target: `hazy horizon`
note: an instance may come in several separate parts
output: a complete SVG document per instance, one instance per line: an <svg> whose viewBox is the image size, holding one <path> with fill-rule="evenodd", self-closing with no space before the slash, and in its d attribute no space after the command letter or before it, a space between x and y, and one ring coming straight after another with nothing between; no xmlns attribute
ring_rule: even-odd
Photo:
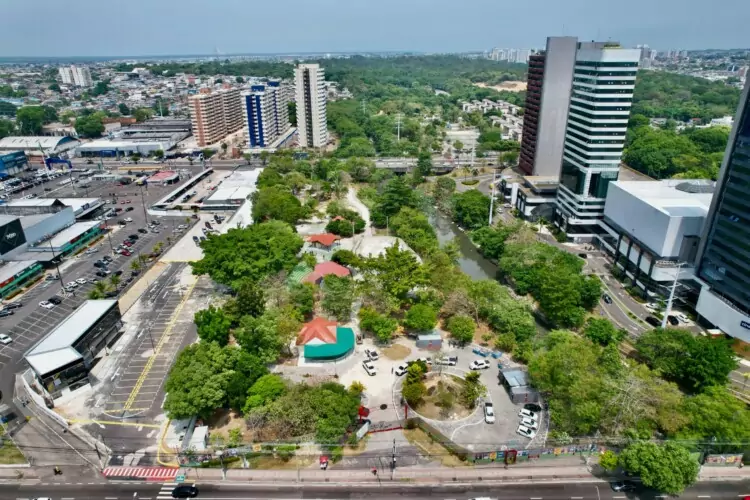
<svg viewBox="0 0 750 500"><path fill-rule="evenodd" d="M463 52L487 50L493 47L542 48L547 36L568 35L584 40L617 40L626 46L645 44L657 49L727 49L747 47L746 21L750 16L750 1L726 0L720 9L695 0L635 0L614 6L596 0L540 0L532 6L520 3L503 5L496 0L467 0L460 5L444 0L385 0L369 5L343 0L288 0L281 9L274 3L250 5L237 0L214 0L211 4L194 0L148 2L144 0L132 0L124 4L77 0L74 5L46 0L31 2L11 2L3 8L5 21L0 36L0 57L12 58L201 56L207 55L260 54L366 52Z"/></svg>

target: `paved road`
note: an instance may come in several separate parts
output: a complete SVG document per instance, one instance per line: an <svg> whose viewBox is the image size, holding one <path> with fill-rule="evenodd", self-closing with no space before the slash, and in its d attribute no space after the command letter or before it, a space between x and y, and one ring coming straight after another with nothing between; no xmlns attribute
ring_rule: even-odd
<svg viewBox="0 0 750 500"><path fill-rule="evenodd" d="M255 486L244 484L196 484L199 490L198 498L203 500L258 499L380 499L387 500L428 499L432 500L445 499L462 500L480 497L508 500L611 500L664 498L653 492L645 491L626 494L613 492L606 482L578 483L565 483L457 486L450 485L435 487L401 485L384 479L381 484L374 483L365 485L348 484L317 486L297 486L293 485ZM133 500L168 500L174 484L142 483L128 483L90 484L61 484L25 486L2 484L0 488L0 497L4 499L28 499L47 496L55 500ZM745 482L703 482L685 491L679 498L692 499L738 499L750 492L750 486Z"/></svg>

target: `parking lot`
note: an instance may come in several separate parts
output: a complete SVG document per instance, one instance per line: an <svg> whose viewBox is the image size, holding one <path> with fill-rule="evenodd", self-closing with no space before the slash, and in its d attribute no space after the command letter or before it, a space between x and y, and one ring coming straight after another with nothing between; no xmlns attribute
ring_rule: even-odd
<svg viewBox="0 0 750 500"><path fill-rule="evenodd" d="M144 212L142 200L149 204L154 202L175 186L151 186L143 188L143 197L139 187L131 185L118 186L111 182L92 181L87 197L99 197L106 200L118 199L118 207L133 207L133 209L107 221L109 229L105 235L89 247L97 252L87 255L83 252L67 258L59 265L62 281L42 281L23 294L13 298L11 302L24 304L11 315L0 318L0 332L8 335L13 339L9 345L0 345L0 392L12 394L13 374L26 368L22 355L83 302L94 287L94 280L106 279L96 276L93 262L109 254L114 261L108 266L111 272L122 271L120 293L127 288L131 272L131 263L141 255L149 255L157 243L161 242L165 249L182 235L182 231L176 229L177 225L185 223L185 217L153 217ZM73 197L73 189L70 185L45 193L44 187L57 188L53 180L23 193L17 193L13 198L24 196L32 192L41 197ZM131 234L137 234L139 238L132 247L132 255L128 256L113 253L112 249L121 244ZM159 233L149 232L144 235L136 230L147 227L147 222L160 221ZM39 307L39 303L52 297L58 297L62 302L51 309ZM63 291L60 285L78 280L85 279L86 284L79 284L69 293ZM133 220L122 227L116 222L129 216ZM57 270L53 267L48 273L57 275ZM87 196L76 189L78 196ZM130 203L121 204L122 200L130 200Z"/></svg>

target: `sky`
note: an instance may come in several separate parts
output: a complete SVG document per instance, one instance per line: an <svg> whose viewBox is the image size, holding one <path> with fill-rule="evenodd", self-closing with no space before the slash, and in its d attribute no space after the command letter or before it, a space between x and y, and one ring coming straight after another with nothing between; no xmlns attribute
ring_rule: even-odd
<svg viewBox="0 0 750 500"><path fill-rule="evenodd" d="M281 1L235 0L33 0L29 1L9 0L2 7L2 28L0 32L0 57L121 56L154 55L258 53L405 51L438 52L459 52L491 49L495 47L542 48L547 36L563 35L576 36L580 39L617 40L627 47L645 43L655 49L750 48L748 25L750 17L750 0L515 0L285 0Z"/></svg>

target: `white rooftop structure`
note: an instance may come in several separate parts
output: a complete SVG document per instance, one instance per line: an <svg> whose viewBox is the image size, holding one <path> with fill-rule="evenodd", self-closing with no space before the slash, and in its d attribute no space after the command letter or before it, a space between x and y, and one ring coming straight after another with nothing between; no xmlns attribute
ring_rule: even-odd
<svg viewBox="0 0 750 500"><path fill-rule="evenodd" d="M98 139L93 141L81 144L76 150L76 155L82 156L106 152L109 154L118 154L122 156L126 156L135 153L140 153L144 155L156 150L167 151L176 145L176 141L166 140L136 139L124 139L118 140L102 139Z"/></svg>
<svg viewBox="0 0 750 500"><path fill-rule="evenodd" d="M22 272L38 262L35 260L24 260L22 261L13 261L5 263L4 265L0 266L0 283L4 283L6 281L12 279L16 275Z"/></svg>
<svg viewBox="0 0 750 500"><path fill-rule="evenodd" d="M674 274L669 274L677 261L689 264L680 271L681 276L691 274L691 266L709 209L715 186L715 182L704 180L671 180L656 181L618 181L610 183L605 203L604 220L598 223L611 237L610 244L599 238L603 246L613 253L617 251L621 255L626 255L654 280L659 281L673 279ZM652 263L657 267L650 272ZM619 240L619 248L615 249L612 245L616 246Z"/></svg>
<svg viewBox="0 0 750 500"><path fill-rule="evenodd" d="M117 303L117 300L87 300L75 311L71 314L26 353L25 358L31 367L41 376L52 372L82 358L81 354L73 348L74 344Z"/></svg>
<svg viewBox="0 0 750 500"><path fill-rule="evenodd" d="M80 144L79 141L68 136L11 136L0 139L0 151L23 151L29 154L41 156L43 150L47 155L60 153L74 148Z"/></svg>
<svg viewBox="0 0 750 500"><path fill-rule="evenodd" d="M225 202L235 202L239 201L240 203L249 197L252 193L257 190L253 187L230 187L226 188L221 188L216 190L206 201L207 203L214 204Z"/></svg>

